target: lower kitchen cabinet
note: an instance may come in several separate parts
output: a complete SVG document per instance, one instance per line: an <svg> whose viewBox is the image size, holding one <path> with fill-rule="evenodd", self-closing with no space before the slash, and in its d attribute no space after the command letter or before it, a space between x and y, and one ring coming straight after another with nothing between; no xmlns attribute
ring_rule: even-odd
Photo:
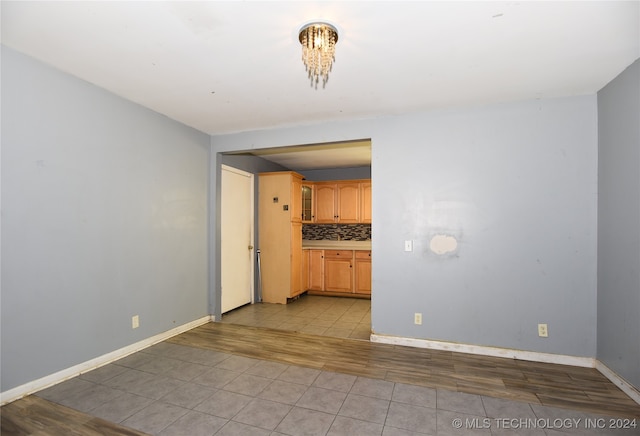
<svg viewBox="0 0 640 436"><path fill-rule="evenodd" d="M325 274L324 280L325 284L324 289L325 291L353 293L353 270L352 265L353 251L349 250L325 250L324 268Z"/></svg>
<svg viewBox="0 0 640 436"><path fill-rule="evenodd" d="M354 292L357 294L364 294L371 295L371 251L355 251L355 285Z"/></svg>
<svg viewBox="0 0 640 436"><path fill-rule="evenodd" d="M324 250L318 249L309 249L309 258L308 275L307 286L309 290L322 291L324 290Z"/></svg>
<svg viewBox="0 0 640 436"><path fill-rule="evenodd" d="M308 250L307 289L311 293L319 294L353 296L371 296L371 250L332 250L310 249Z"/></svg>

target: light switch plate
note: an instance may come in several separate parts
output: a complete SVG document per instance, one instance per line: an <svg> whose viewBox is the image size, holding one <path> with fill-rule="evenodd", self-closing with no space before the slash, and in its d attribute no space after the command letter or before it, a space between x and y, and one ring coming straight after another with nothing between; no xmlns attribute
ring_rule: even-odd
<svg viewBox="0 0 640 436"><path fill-rule="evenodd" d="M405 251L407 252L411 252L413 249L413 244L411 240L406 240L405 243Z"/></svg>

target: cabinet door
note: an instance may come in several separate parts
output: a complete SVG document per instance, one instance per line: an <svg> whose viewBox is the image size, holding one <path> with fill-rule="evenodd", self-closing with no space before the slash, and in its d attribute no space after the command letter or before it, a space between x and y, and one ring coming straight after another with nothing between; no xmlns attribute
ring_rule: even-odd
<svg viewBox="0 0 640 436"><path fill-rule="evenodd" d="M302 283L301 287L303 292L309 289L309 281L310 273L309 275L310 265L310 256L309 249L303 249L302 252L302 267L301 265L302 271Z"/></svg>
<svg viewBox="0 0 640 436"><path fill-rule="evenodd" d="M316 184L315 189L315 223L334 223L336 220L336 205L335 200L336 184Z"/></svg>
<svg viewBox="0 0 640 436"><path fill-rule="evenodd" d="M321 291L324 290L324 250L309 250L309 272L308 289L311 290Z"/></svg>
<svg viewBox="0 0 640 436"><path fill-rule="evenodd" d="M355 287L354 292L358 294L364 294L371 295L371 251L356 251L355 260Z"/></svg>
<svg viewBox="0 0 640 436"><path fill-rule="evenodd" d="M302 194L302 221L305 223L311 223L315 221L314 217L314 213L313 206L315 200L314 198L314 188L312 184L304 183L301 188Z"/></svg>
<svg viewBox="0 0 640 436"><path fill-rule="evenodd" d="M344 250L337 251L325 250L324 269L325 275L324 279L325 283L325 290L329 291L351 293L353 292L353 279L352 256L353 252Z"/></svg>
<svg viewBox="0 0 640 436"><path fill-rule="evenodd" d="M291 265L291 280L290 293L289 297L293 297L303 292L302 285L302 222L291 222L291 249L290 253Z"/></svg>
<svg viewBox="0 0 640 436"><path fill-rule="evenodd" d="M371 190L371 182L362 182L360 185L360 205L361 203L360 212L360 222L365 223L371 223L372 221Z"/></svg>
<svg viewBox="0 0 640 436"><path fill-rule="evenodd" d="M338 223L359 223L360 193L360 188L359 183L338 183L336 191L336 197L337 209L336 214Z"/></svg>

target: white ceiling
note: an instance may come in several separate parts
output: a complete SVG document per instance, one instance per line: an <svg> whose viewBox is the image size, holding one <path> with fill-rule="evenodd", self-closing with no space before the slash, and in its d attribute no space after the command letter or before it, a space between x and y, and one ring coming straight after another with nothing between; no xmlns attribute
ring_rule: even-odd
<svg viewBox="0 0 640 436"><path fill-rule="evenodd" d="M640 56L640 2L472 1L363 2L292 1L109 2L1 1L2 43L62 70L211 135L250 130L397 114L406 112L595 93ZM311 88L301 61L297 32L302 25L316 19L329 21L340 30L335 62L327 87Z"/></svg>

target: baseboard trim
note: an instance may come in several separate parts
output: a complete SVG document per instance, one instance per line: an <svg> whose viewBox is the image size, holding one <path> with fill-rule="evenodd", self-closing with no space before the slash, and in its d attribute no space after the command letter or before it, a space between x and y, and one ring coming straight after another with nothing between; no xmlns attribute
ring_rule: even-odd
<svg viewBox="0 0 640 436"><path fill-rule="evenodd" d="M214 320L214 316L206 316L138 342L90 360L16 387L1 393L0 394L0 406L11 402L71 378L110 363L133 353L137 352L150 346Z"/></svg>
<svg viewBox="0 0 640 436"><path fill-rule="evenodd" d="M602 362L598 360L596 360L595 368L613 383L618 387L626 394L637 403L640 404L640 391L634 386L621 377Z"/></svg>
<svg viewBox="0 0 640 436"><path fill-rule="evenodd" d="M449 342L384 335L372 334L370 340L374 342L415 347L480 355L486 356L507 358L538 362L561 364L584 367L595 367L596 363L594 358L582 357L520 350Z"/></svg>
<svg viewBox="0 0 640 436"><path fill-rule="evenodd" d="M595 368L639 405L640 403L640 391L600 361L594 358L580 357L501 348L441 341L372 334L370 340L374 342L431 349L496 357L511 358L529 361Z"/></svg>

